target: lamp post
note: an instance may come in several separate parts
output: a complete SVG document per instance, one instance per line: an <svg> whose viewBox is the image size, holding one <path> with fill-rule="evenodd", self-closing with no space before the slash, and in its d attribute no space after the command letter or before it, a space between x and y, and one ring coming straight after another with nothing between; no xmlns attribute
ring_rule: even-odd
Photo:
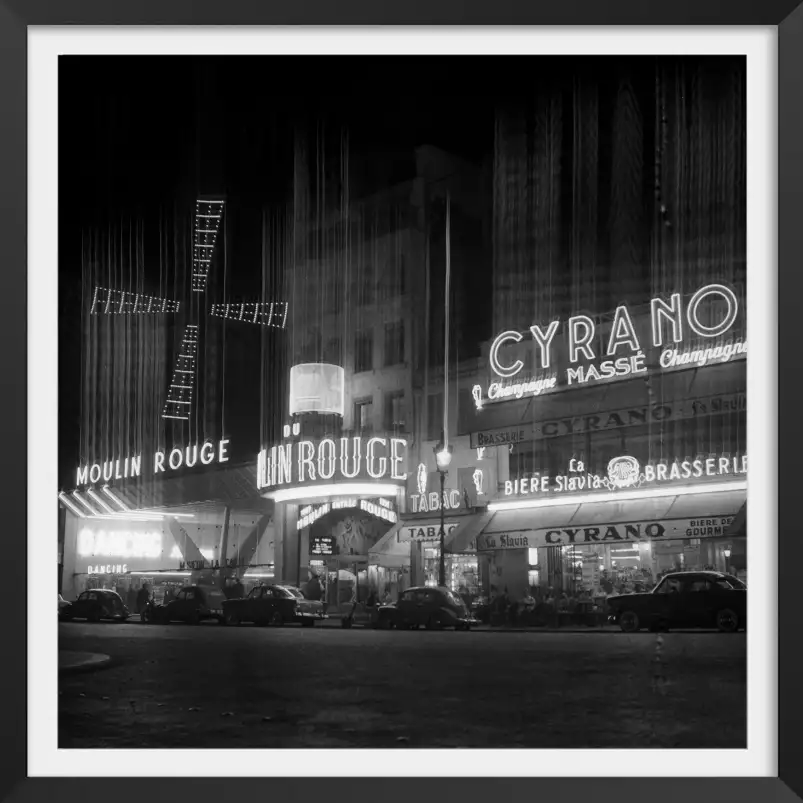
<svg viewBox="0 0 803 803"><path fill-rule="evenodd" d="M443 440L434 447L437 469L440 476L440 521L439 542L440 546L439 553L439 575L438 586L446 586L445 557L445 516L444 493L445 479L451 461L452 453L452 446L444 446Z"/></svg>

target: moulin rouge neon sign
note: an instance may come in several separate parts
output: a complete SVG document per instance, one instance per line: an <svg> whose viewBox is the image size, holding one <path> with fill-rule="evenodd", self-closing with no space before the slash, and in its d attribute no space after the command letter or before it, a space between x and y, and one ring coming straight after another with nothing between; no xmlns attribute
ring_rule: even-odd
<svg viewBox="0 0 803 803"><path fill-rule="evenodd" d="M697 290L684 307L680 292L672 294L668 300L658 297L650 301L649 334L640 338L626 304L616 308L603 355L596 354L594 344L597 334L595 321L585 314L569 317L567 324L569 365L563 368L566 384L573 385L645 374L649 370L645 348L660 350L658 362L661 369L726 362L747 353L747 341L739 338L721 342L737 321L739 306L737 296L729 287L719 284L709 284ZM522 381L504 382L518 376L524 368L524 361L504 356L505 346L523 342L524 334L510 329L497 335L490 347L489 364L498 380L491 383L484 394L482 386L475 385L472 392L477 408L481 409L485 401L493 402L538 395L555 387L559 380L559 372L555 366L555 339L561 326L561 320L552 320L546 328L534 323L529 330L534 342L537 366L541 374ZM724 311L715 323L701 322L700 305L707 300L724 301ZM693 337L719 342L684 349L684 341Z"/></svg>
<svg viewBox="0 0 803 803"><path fill-rule="evenodd" d="M208 441L199 447L198 443L185 447L175 447L168 452L167 450L154 452L152 463L154 475L178 470L183 467L191 468L199 462L203 465L209 465L215 462L222 463L228 461L228 439L224 439L215 444ZM140 477L142 473L142 454L139 455L79 466L76 475L76 485L80 486L116 480Z"/></svg>
<svg viewBox="0 0 803 803"><path fill-rule="evenodd" d="M304 440L282 444L261 451L258 456L257 485L259 489L315 483L326 481L342 482L358 478L380 480L402 481L406 479L407 441L401 438L371 437L366 439L357 437L325 438L319 441Z"/></svg>

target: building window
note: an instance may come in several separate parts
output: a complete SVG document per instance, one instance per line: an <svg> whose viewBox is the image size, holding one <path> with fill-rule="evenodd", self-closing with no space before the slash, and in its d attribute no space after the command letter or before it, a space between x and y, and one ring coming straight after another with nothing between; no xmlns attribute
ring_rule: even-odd
<svg viewBox="0 0 803 803"><path fill-rule="evenodd" d="M384 362L385 366L390 366L399 364L404 362L404 324L402 320L397 322L385 325L385 358Z"/></svg>
<svg viewBox="0 0 803 803"><path fill-rule="evenodd" d="M385 399L385 428L389 430L402 431L406 430L404 395L404 391L397 391L386 394Z"/></svg>
<svg viewBox="0 0 803 803"><path fill-rule="evenodd" d="M372 370L373 366L373 334L370 329L365 331L357 332L355 340L355 373Z"/></svg>
<svg viewBox="0 0 803 803"><path fill-rule="evenodd" d="M362 306L374 303L375 285L372 266L367 265L363 268L361 280L357 283L357 296L358 304Z"/></svg>
<svg viewBox="0 0 803 803"><path fill-rule="evenodd" d="M373 408L372 399L362 399L355 402L355 412L354 419L355 429L360 432L371 432L373 428L372 423L372 414Z"/></svg>
<svg viewBox="0 0 803 803"><path fill-rule="evenodd" d="M442 391L441 393L431 394L428 397L427 412L427 440L440 440L443 427L443 409L444 399Z"/></svg>

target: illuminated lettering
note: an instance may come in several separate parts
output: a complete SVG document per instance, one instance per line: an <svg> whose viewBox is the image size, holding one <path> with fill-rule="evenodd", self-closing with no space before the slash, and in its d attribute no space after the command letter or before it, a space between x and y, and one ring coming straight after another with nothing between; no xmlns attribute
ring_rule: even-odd
<svg viewBox="0 0 803 803"><path fill-rule="evenodd" d="M89 465L77 468L77 478L76 485L78 486L88 484L89 480Z"/></svg>
<svg viewBox="0 0 803 803"><path fill-rule="evenodd" d="M590 344L594 338L595 330L595 325L592 319L584 315L579 315L569 318L569 354L570 362L575 363L578 361L580 352L582 352L586 359L593 360L595 356L593 349Z"/></svg>
<svg viewBox="0 0 803 803"><path fill-rule="evenodd" d="M698 335L702 337L713 338L721 335L728 331L734 323L738 313L738 301L736 296L730 288L717 284L712 284L701 288L694 294L687 307L687 318L690 328ZM700 303L709 295L719 295L727 302L728 308L727 314L719 324L711 327L705 326L699 322L697 311Z"/></svg>
<svg viewBox="0 0 803 803"><path fill-rule="evenodd" d="M183 454L181 448L175 448L171 450L168 461L171 469L175 470L182 466L183 458Z"/></svg>
<svg viewBox="0 0 803 803"><path fill-rule="evenodd" d="M672 338L675 343L681 342L683 338L682 329L682 320L681 297L679 293L671 294L671 299L669 304L659 298L652 298L651 303L652 344L656 347L663 345L663 331L661 325L662 319L668 320L672 328Z"/></svg>
<svg viewBox="0 0 803 803"><path fill-rule="evenodd" d="M336 468L336 461L335 454L336 448L333 439L324 439L319 443L318 450L318 471L320 479L331 479L334 475Z"/></svg>
<svg viewBox="0 0 803 803"><path fill-rule="evenodd" d="M214 445L210 442L205 442L201 448L200 453L201 464L208 465L212 463L214 459Z"/></svg>
<svg viewBox="0 0 803 803"><path fill-rule="evenodd" d="M276 482L280 484L291 481L292 459L292 444L287 444L274 447L276 456L275 462L277 463L277 473Z"/></svg>
<svg viewBox="0 0 803 803"><path fill-rule="evenodd" d="M378 471L374 469L374 464L376 460L374 453L374 448L375 444L380 444L386 448L387 444L386 438L373 437L368 441L367 448L367 470L369 475L373 478L378 479L383 477L387 470L387 459L383 456L378 459L380 467Z"/></svg>
<svg viewBox="0 0 803 803"><path fill-rule="evenodd" d="M405 459L403 455L399 454L399 449L402 448L406 450L407 444L406 440L398 438L391 438L391 455L390 459L391 473L391 479L398 480L407 480L407 472L400 473L398 467Z"/></svg>
<svg viewBox="0 0 803 803"><path fill-rule="evenodd" d="M627 345L634 352L639 351L641 347L631 319L628 312L627 307L622 305L616 309L607 348L607 355L615 355L617 348L621 345Z"/></svg>
<svg viewBox="0 0 803 803"><path fill-rule="evenodd" d="M309 441L301 441L298 445L298 481L302 482L306 481L305 466L309 475L309 480L314 481L316 478L315 468L313 464L313 460L315 455L315 449L313 443Z"/></svg>
<svg viewBox="0 0 803 803"><path fill-rule="evenodd" d="M361 462L361 437L353 437L353 450L351 458L351 471L348 470L348 438L341 438L341 454L340 458L341 466L341 473L344 478L353 478L359 475Z"/></svg>
<svg viewBox="0 0 803 803"><path fill-rule="evenodd" d="M533 338L540 347L540 363L542 368L549 368L551 363L550 356L551 343L559 327L560 320L553 320L548 327L545 334L538 325L532 325L530 328Z"/></svg>
<svg viewBox="0 0 803 803"><path fill-rule="evenodd" d="M228 462L227 450L226 446L229 442L229 439L224 439L219 442L219 449L218 462Z"/></svg>
<svg viewBox="0 0 803 803"><path fill-rule="evenodd" d="M165 454L161 451L157 451L154 455L154 473L163 472L165 471L164 464Z"/></svg>
<svg viewBox="0 0 803 803"><path fill-rule="evenodd" d="M499 348L505 343L509 341L519 342L523 339L521 333L510 330L502 333L496 337L492 344L490 349L489 360L491 368L498 376L505 378L511 377L517 374L522 369L524 364L518 358L512 366L504 366L499 363L498 356Z"/></svg>
<svg viewBox="0 0 803 803"><path fill-rule="evenodd" d="M130 476L137 477L141 475L141 455L131 458Z"/></svg>
<svg viewBox="0 0 803 803"><path fill-rule="evenodd" d="M187 446L186 448L185 465L188 467L192 467L196 464L198 457L198 447L196 443L193 447Z"/></svg>

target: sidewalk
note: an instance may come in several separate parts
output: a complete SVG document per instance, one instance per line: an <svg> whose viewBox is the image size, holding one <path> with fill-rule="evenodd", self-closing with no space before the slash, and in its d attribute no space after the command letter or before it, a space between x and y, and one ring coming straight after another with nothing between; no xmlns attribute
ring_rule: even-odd
<svg viewBox="0 0 803 803"><path fill-rule="evenodd" d="M108 665L111 661L111 656L104 654L63 650L59 650L59 674L68 674L99 669Z"/></svg>
<svg viewBox="0 0 803 803"><path fill-rule="evenodd" d="M501 626L494 626L483 624L472 627L471 632L512 633L510 632L525 633L617 633L622 632L618 626L608 625L594 627L570 625L562 627L530 627L505 625ZM329 618L317 624L321 627L342 627L341 622L343 615L339 613L331 613ZM355 621L354 628L362 628L373 629L363 621Z"/></svg>

